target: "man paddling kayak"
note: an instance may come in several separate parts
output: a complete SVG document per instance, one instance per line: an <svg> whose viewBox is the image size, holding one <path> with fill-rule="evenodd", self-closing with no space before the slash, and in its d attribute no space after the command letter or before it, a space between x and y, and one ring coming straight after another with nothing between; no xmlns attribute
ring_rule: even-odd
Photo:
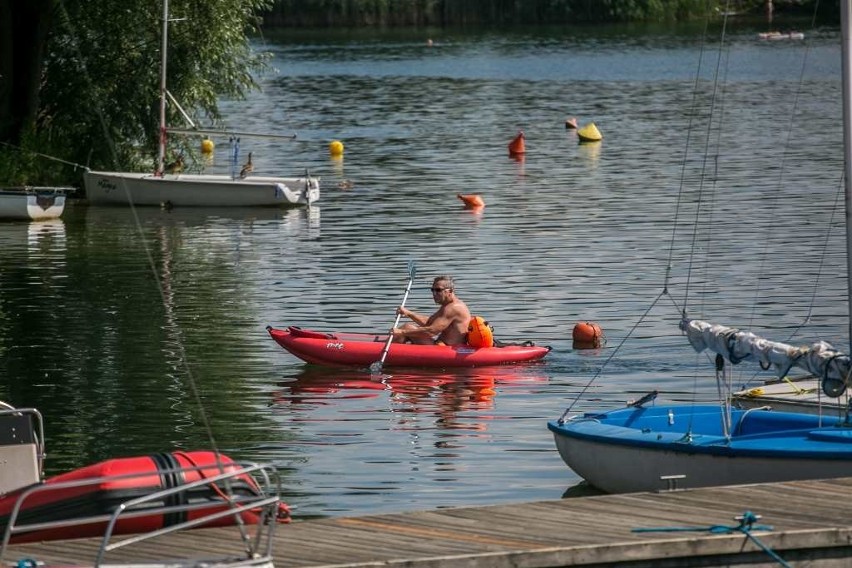
<svg viewBox="0 0 852 568"><path fill-rule="evenodd" d="M401 305L396 312L414 321L393 329L393 341L397 343L452 345L462 344L466 342L466 336L471 315L465 303L454 294L454 281L451 275L439 275L433 281L431 289L434 302L440 306L436 312L428 317L412 311Z"/></svg>

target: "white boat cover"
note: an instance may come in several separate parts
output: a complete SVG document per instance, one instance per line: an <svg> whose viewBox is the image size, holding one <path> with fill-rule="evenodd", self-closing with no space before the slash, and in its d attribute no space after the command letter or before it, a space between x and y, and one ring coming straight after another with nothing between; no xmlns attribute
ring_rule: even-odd
<svg viewBox="0 0 852 568"><path fill-rule="evenodd" d="M698 320L683 319L680 325L694 349L698 352L708 349L721 355L734 365L744 360L756 361L765 369L772 367L779 378L784 378L793 366L804 370L822 379L829 379L847 384L850 373L850 357L834 349L828 342L820 341L809 346L798 347L765 339L746 331Z"/></svg>

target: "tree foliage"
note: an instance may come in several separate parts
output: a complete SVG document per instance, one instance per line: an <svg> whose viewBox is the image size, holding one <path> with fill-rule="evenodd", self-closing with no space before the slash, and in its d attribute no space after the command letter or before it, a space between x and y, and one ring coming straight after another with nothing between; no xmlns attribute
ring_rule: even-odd
<svg viewBox="0 0 852 568"><path fill-rule="evenodd" d="M150 0L39 0L0 0L0 36L10 37L20 25L27 40L4 41L0 65L0 142L8 143L0 148L0 183L67 183L72 174L66 166L14 148L20 147L96 168L152 168L158 136L160 67L163 3ZM263 56L251 50L248 38L257 25L256 12L269 7L269 0L171 0L168 51L168 88L185 110L207 124L219 117L217 102L220 97L240 97L256 85L252 74L264 66ZM169 124L185 124L174 104L168 106ZM27 78L34 75L38 79L28 100L11 94L27 92ZM42 36L28 35L27 28L44 30Z"/></svg>

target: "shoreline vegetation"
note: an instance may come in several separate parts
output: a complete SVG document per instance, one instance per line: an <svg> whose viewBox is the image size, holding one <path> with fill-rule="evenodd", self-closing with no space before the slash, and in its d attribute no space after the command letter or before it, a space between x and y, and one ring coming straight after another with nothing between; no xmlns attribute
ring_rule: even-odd
<svg viewBox="0 0 852 568"><path fill-rule="evenodd" d="M730 2L722 0L276 0L272 6L261 14L265 28L289 27L294 28L386 27L430 27L534 25L682 21L704 18L709 10L721 15L727 11L731 15L769 18L783 15L814 16L815 6L821 17L835 18L838 12L838 0L735 0Z"/></svg>

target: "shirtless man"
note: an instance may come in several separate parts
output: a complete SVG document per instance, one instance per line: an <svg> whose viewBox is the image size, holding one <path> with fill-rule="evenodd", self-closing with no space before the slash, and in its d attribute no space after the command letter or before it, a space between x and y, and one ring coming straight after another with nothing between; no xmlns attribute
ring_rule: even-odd
<svg viewBox="0 0 852 568"><path fill-rule="evenodd" d="M416 313L402 306L396 312L414 321L393 330L393 341L399 343L409 341L416 344L433 344L455 345L465 343L468 326L471 316L467 307L454 293L454 282L452 277L448 275L441 275L434 279L431 289L434 302L440 306L436 312L428 317Z"/></svg>

